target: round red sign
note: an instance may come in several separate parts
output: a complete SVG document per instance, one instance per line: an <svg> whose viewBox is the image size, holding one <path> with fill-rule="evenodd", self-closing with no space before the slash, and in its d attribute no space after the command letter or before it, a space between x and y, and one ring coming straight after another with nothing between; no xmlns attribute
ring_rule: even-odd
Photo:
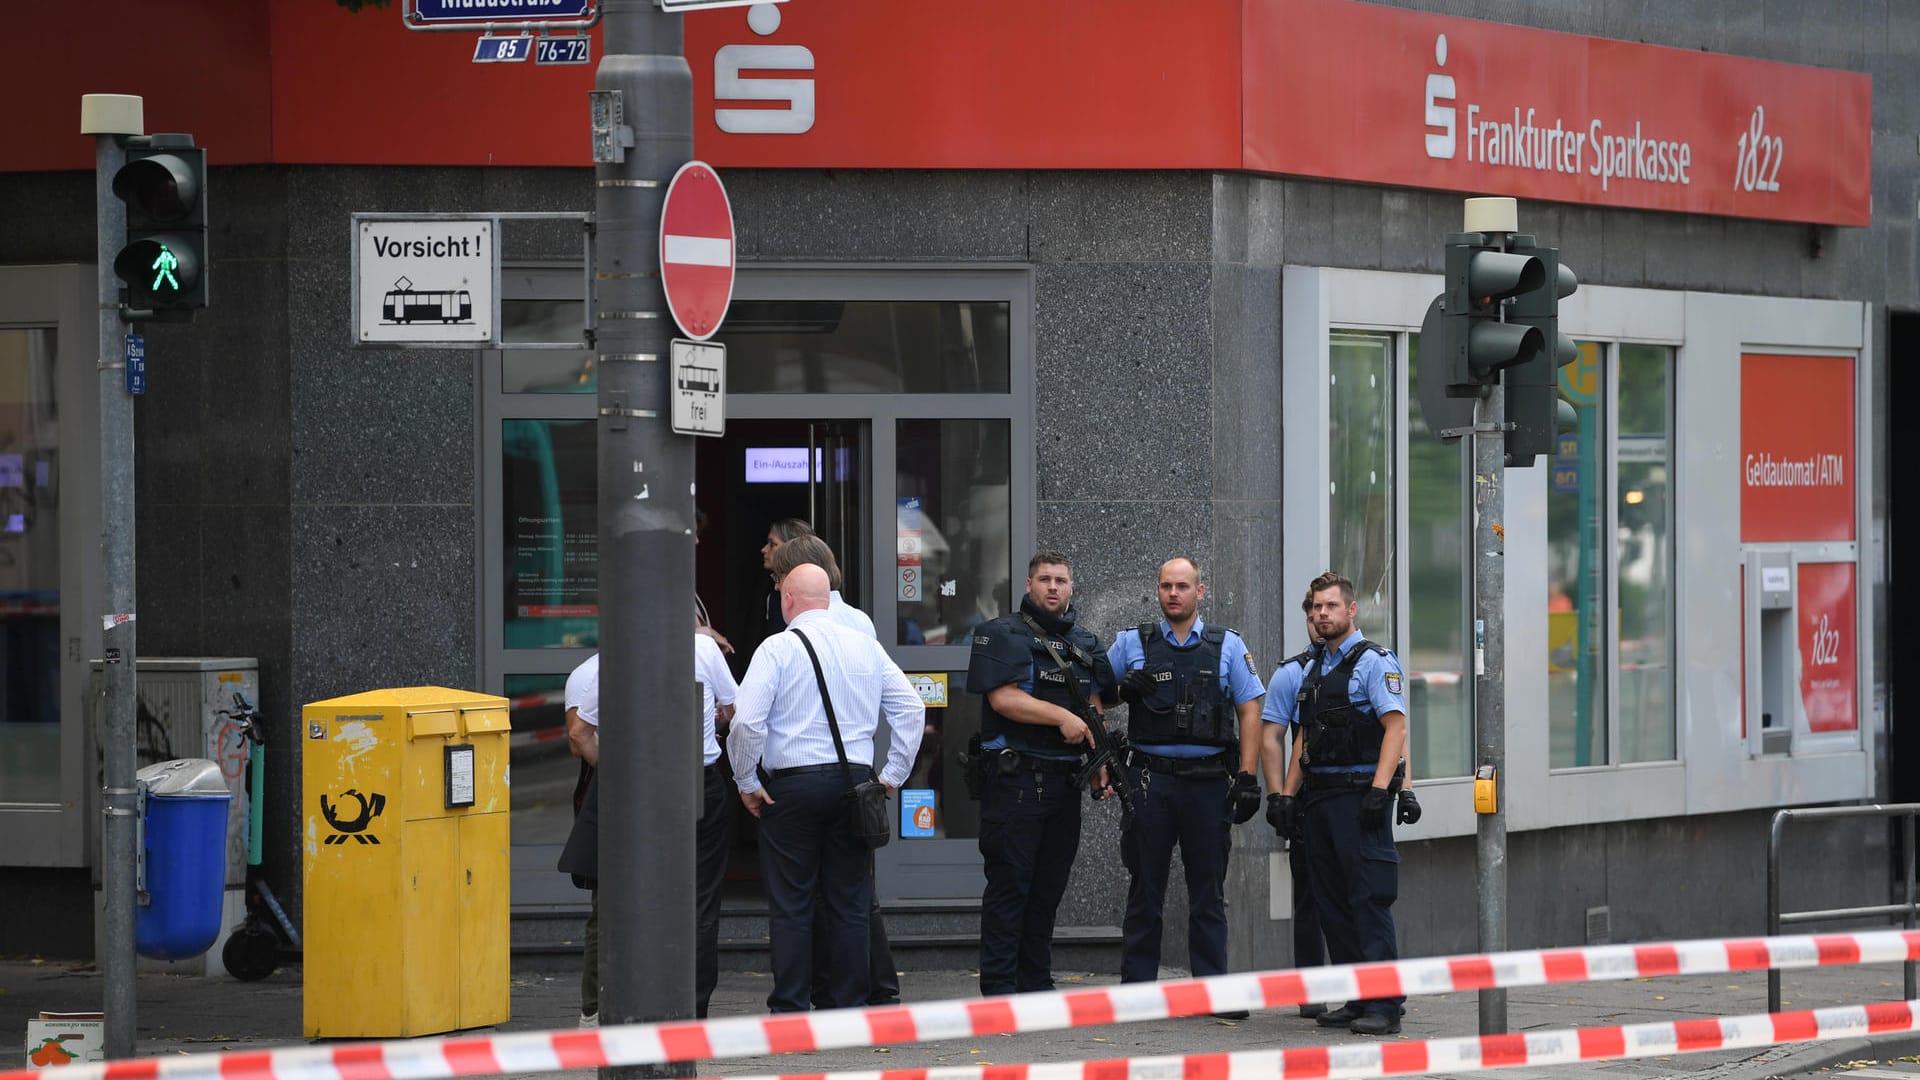
<svg viewBox="0 0 1920 1080"><path fill-rule="evenodd" d="M661 275L669 309L683 333L694 340L706 340L717 332L730 302L735 274L734 228L729 199L715 170L698 160L686 163L675 174L668 187L662 212L660 246Z"/></svg>

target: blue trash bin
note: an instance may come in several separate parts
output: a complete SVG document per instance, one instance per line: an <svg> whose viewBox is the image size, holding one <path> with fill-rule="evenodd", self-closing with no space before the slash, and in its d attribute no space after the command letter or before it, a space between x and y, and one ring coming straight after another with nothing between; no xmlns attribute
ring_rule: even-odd
<svg viewBox="0 0 1920 1080"><path fill-rule="evenodd" d="M135 943L138 954L154 959L173 960L201 955L216 941L221 925L225 886L226 834L231 793L217 763L202 759L177 759L142 768L136 775L146 791L143 848L145 887L142 903L136 908Z"/></svg>

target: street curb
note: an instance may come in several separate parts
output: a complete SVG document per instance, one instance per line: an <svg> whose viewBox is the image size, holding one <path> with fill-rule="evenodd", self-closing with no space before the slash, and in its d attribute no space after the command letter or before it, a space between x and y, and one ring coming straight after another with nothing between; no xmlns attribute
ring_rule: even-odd
<svg viewBox="0 0 1920 1080"><path fill-rule="evenodd" d="M1751 1057L1695 1074L1707 1080L1767 1080L1820 1070L1843 1062L1867 1059L1881 1060L1920 1053L1920 1034L1903 1032L1880 1038L1860 1038L1812 1043L1790 1043L1767 1048Z"/></svg>

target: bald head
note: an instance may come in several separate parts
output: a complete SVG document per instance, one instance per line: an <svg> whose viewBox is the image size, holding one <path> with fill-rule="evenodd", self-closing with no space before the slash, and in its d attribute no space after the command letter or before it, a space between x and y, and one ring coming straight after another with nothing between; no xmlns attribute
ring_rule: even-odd
<svg viewBox="0 0 1920 1080"><path fill-rule="evenodd" d="M789 623L799 614L809 610L824 609L829 606L830 592L830 580L826 571L817 565L804 564L788 572L780 583L783 616Z"/></svg>

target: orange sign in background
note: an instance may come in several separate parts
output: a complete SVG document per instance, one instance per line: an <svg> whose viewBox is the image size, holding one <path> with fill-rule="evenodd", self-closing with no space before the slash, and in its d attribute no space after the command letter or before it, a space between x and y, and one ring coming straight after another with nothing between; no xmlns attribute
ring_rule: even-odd
<svg viewBox="0 0 1920 1080"><path fill-rule="evenodd" d="M1809 732L1849 731L1858 727L1855 566L1850 563L1802 563L1798 569L1798 633L1800 656L1800 688Z"/></svg>
<svg viewBox="0 0 1920 1080"><path fill-rule="evenodd" d="M1741 417L1741 542L1850 541L1856 537L1855 464L1855 363L1852 357L1833 357L1748 354L1742 357L1740 383Z"/></svg>

